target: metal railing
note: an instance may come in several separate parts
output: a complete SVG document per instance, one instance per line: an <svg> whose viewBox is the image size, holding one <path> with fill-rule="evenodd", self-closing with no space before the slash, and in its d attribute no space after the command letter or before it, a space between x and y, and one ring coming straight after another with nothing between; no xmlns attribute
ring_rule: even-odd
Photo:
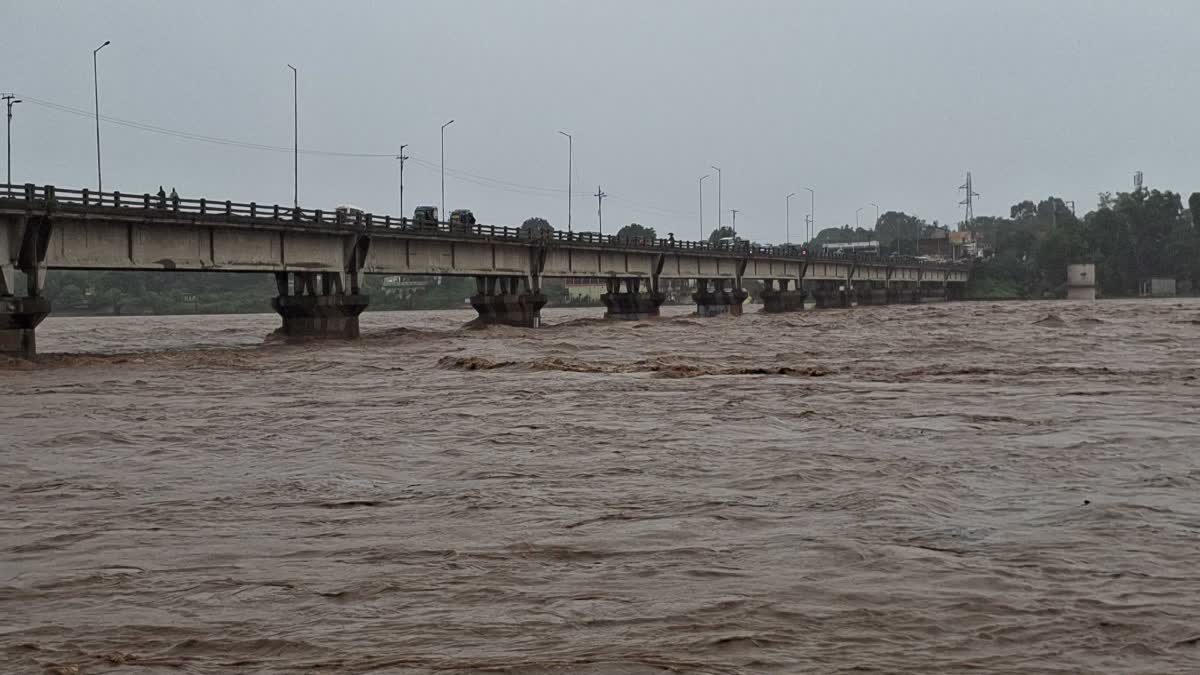
<svg viewBox="0 0 1200 675"><path fill-rule="evenodd" d="M279 205L173 197L147 193L98 192L87 189L75 190L48 186L0 184L0 209L17 208L26 211L60 211L101 215L150 217L166 220L249 222L332 231L406 232L421 236L440 236L516 240L549 244L574 244L620 249L647 249L719 254L735 257L771 258L813 262L852 262L925 267L966 267L969 262L924 260L909 256L885 256L875 254L808 251L798 246L763 246L744 241L688 241L669 238L635 238L589 232L539 231L527 228L400 218L347 209L328 210L296 208Z"/></svg>

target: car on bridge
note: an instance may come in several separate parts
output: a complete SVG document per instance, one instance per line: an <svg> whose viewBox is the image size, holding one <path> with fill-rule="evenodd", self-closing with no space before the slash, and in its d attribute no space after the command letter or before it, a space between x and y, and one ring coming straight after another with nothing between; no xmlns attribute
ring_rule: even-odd
<svg viewBox="0 0 1200 675"><path fill-rule="evenodd" d="M414 211L413 224L419 229L437 229L439 222L438 208L435 206L418 206Z"/></svg>
<svg viewBox="0 0 1200 675"><path fill-rule="evenodd" d="M450 228L451 232L471 232L476 222L476 220L471 210L467 209L457 209L451 212L449 220Z"/></svg>

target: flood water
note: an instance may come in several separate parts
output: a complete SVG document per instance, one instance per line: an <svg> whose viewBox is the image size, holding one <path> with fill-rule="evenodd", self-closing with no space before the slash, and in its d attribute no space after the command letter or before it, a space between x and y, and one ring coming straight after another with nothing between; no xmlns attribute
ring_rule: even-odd
<svg viewBox="0 0 1200 675"><path fill-rule="evenodd" d="M697 320L677 306L651 322L603 323L600 309L547 310L545 329L462 329L472 312L368 312L360 342L292 345L263 341L278 322L274 315L48 319L39 332L40 365L0 364L0 672L125 673L576 673L1019 672L1194 673L1200 669L1200 301L946 303Z"/></svg>

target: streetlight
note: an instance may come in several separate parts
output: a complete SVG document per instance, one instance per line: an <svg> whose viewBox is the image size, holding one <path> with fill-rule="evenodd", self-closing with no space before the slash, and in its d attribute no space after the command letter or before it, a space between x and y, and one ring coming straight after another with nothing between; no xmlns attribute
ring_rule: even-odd
<svg viewBox="0 0 1200 675"><path fill-rule="evenodd" d="M786 240L785 244L790 244L790 199L798 193L793 192L788 194L785 200L785 212Z"/></svg>
<svg viewBox="0 0 1200 675"><path fill-rule="evenodd" d="M722 216L721 212L722 206L721 202L722 184L722 173L720 168L715 166L709 166L718 172L718 233L722 226Z"/></svg>
<svg viewBox="0 0 1200 675"><path fill-rule="evenodd" d="M809 222L808 241L812 241L812 235L815 228L815 215L814 211L815 201L815 192L812 188L806 187L804 189L810 192L810 207Z"/></svg>
<svg viewBox="0 0 1200 675"><path fill-rule="evenodd" d="M572 233L572 186L573 164L573 137L569 134L559 129L558 133L568 138L569 144L568 186L568 232Z"/></svg>
<svg viewBox="0 0 1200 675"><path fill-rule="evenodd" d="M703 181L711 176L711 174L706 174L699 178L699 201L700 213L699 217L700 229L700 241L704 241L705 237L703 233L704 228L703 223Z"/></svg>
<svg viewBox="0 0 1200 675"><path fill-rule="evenodd" d="M11 186L12 182L11 167L11 132L12 110L13 105L23 102L19 99L16 99L13 94L6 94L0 97L5 101L7 109L7 131L6 135L7 153L7 184L8 186L7 191L11 196Z"/></svg>
<svg viewBox="0 0 1200 675"><path fill-rule="evenodd" d="M445 186L444 147L444 129L455 121L452 119L441 126L441 199L442 219L446 218L445 211Z"/></svg>
<svg viewBox="0 0 1200 675"><path fill-rule="evenodd" d="M97 58L98 52L112 42L107 40L93 51L94 81L95 105L96 139L97 157L98 191L102 195L101 147L100 138L99 112L98 101L98 71Z"/></svg>
<svg viewBox="0 0 1200 675"><path fill-rule="evenodd" d="M294 89L294 110L293 114L294 124L294 208L298 210L298 72L296 68L290 64L286 66L293 71Z"/></svg>
<svg viewBox="0 0 1200 675"><path fill-rule="evenodd" d="M878 226L880 218L880 209L878 205L872 202L869 204L874 207L876 211L876 226Z"/></svg>
<svg viewBox="0 0 1200 675"><path fill-rule="evenodd" d="M863 207L859 207L856 211L856 229L860 227L859 218L861 211L865 209Z"/></svg>
<svg viewBox="0 0 1200 675"><path fill-rule="evenodd" d="M399 204L400 210L399 215L402 222L404 217L403 197L404 191L404 162L409 158L404 154L404 150L408 145L403 143L400 147L400 154L395 157L400 162L399 185Z"/></svg>

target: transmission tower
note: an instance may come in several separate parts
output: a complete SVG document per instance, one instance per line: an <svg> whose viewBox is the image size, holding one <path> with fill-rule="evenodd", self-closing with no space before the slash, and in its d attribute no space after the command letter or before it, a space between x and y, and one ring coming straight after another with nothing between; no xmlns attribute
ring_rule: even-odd
<svg viewBox="0 0 1200 675"><path fill-rule="evenodd" d="M966 179L964 184L958 188L961 191L965 191L965 198L959 204L965 207L964 223L968 226L972 223L974 215L973 210L973 200L980 195L973 190L972 176L969 170L966 174Z"/></svg>

